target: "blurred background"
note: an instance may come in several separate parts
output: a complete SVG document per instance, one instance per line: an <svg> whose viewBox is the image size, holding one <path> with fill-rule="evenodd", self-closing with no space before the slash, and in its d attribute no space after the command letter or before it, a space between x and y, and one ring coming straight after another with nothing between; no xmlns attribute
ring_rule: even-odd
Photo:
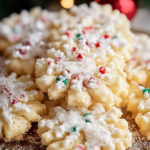
<svg viewBox="0 0 150 150"><path fill-rule="evenodd" d="M121 12L125 14L131 21L133 31L134 30L141 31L143 32L150 33L150 0L95 0L97 2L101 4L105 4L107 3L112 5L113 9L117 9ZM30 10L33 7L37 6L41 6L43 9L47 9L51 11L58 11L63 8L67 9L71 8L74 4L77 5L84 3L90 4L89 3L94 0L1 0L0 1L0 20L5 17L8 17L11 13L15 12L19 14L22 9Z"/></svg>

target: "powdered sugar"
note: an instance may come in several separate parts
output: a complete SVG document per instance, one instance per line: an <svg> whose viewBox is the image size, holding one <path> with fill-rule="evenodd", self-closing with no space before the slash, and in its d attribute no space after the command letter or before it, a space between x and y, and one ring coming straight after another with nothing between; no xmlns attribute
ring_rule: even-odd
<svg viewBox="0 0 150 150"><path fill-rule="evenodd" d="M33 95L38 93L35 91L34 90L29 92L25 91L25 89L29 87L34 84L33 83L32 81L28 81L27 83L17 82L16 78L16 74L14 73L7 77L8 78L4 77L5 76L0 77L0 102L0 108L1 108L3 112L2 114L5 119L5 121L9 123L10 127L13 124L11 112L13 109L18 110L25 110L27 113L30 112L29 106L28 106L24 103L20 103L23 102L27 102L29 96L33 96Z"/></svg>
<svg viewBox="0 0 150 150"><path fill-rule="evenodd" d="M80 131L84 131L86 141L84 147L83 145L79 145L74 149L77 150L82 150L85 148L88 150L95 149L97 146L97 148L101 148L102 146L106 146L112 149L112 150L115 149L115 144L114 144L117 139L113 138L112 135L117 135L121 136L123 135L122 130L117 128L113 125L106 124L106 120L110 122L118 122L118 119L115 114L121 113L120 110L114 107L110 110L103 114L103 112L96 113L94 109L90 111L87 109L73 108L69 107L68 106L67 111L58 106L54 108L56 114L55 118L51 120L47 120L43 119L39 124L39 128L46 126L50 129L54 129L56 137L60 137L60 138L64 135L65 131L69 133L69 135L65 137L65 140L63 140L63 145L64 147L68 147L70 143L76 140L77 140L80 135ZM97 104L101 107L103 106L99 104ZM58 126L54 126L58 124L61 124ZM131 133L130 136L131 138Z"/></svg>

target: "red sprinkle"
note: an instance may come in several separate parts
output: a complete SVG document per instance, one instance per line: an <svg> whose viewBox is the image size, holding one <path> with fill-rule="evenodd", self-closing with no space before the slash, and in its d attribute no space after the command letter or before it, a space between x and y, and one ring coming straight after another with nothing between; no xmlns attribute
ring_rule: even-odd
<svg viewBox="0 0 150 150"><path fill-rule="evenodd" d="M148 60L144 63L150 63L150 60Z"/></svg>
<svg viewBox="0 0 150 150"><path fill-rule="evenodd" d="M104 35L105 40L106 39L110 37L109 35Z"/></svg>
<svg viewBox="0 0 150 150"><path fill-rule="evenodd" d="M106 68L104 67L100 67L99 69L100 73L105 74L106 72Z"/></svg>
<svg viewBox="0 0 150 150"><path fill-rule="evenodd" d="M20 97L21 98L25 97L24 93L23 95L22 93Z"/></svg>
<svg viewBox="0 0 150 150"><path fill-rule="evenodd" d="M85 34L86 33L85 30L82 30L82 33Z"/></svg>
<svg viewBox="0 0 150 150"><path fill-rule="evenodd" d="M70 72L70 71L65 69L69 74Z"/></svg>
<svg viewBox="0 0 150 150"><path fill-rule="evenodd" d="M84 83L81 85L86 88L88 86Z"/></svg>
<svg viewBox="0 0 150 150"><path fill-rule="evenodd" d="M21 23L21 21L22 20L18 19L17 18L16 23L20 24L18 23Z"/></svg>
<svg viewBox="0 0 150 150"><path fill-rule="evenodd" d="M93 80L91 79L95 80L95 77L91 77L90 80Z"/></svg>
<svg viewBox="0 0 150 150"><path fill-rule="evenodd" d="M76 49L78 48L74 47L72 49L73 52L77 50Z"/></svg>
<svg viewBox="0 0 150 150"><path fill-rule="evenodd" d="M19 40L21 38L19 36L15 35L13 37L13 41L15 41L15 42Z"/></svg>
<svg viewBox="0 0 150 150"><path fill-rule="evenodd" d="M92 30L94 28L91 26L87 27L85 27L85 30Z"/></svg>
<svg viewBox="0 0 150 150"><path fill-rule="evenodd" d="M91 77L90 80L96 80L95 77ZM96 85L98 85L98 81L96 81Z"/></svg>
<svg viewBox="0 0 150 150"><path fill-rule="evenodd" d="M83 58L82 54L78 54L77 59L80 60Z"/></svg>
<svg viewBox="0 0 150 150"><path fill-rule="evenodd" d="M6 92L10 92L9 91L4 85L4 89Z"/></svg>
<svg viewBox="0 0 150 150"><path fill-rule="evenodd" d="M82 147L84 146L78 145L77 144L77 148L79 148L81 150L86 150Z"/></svg>
<svg viewBox="0 0 150 150"><path fill-rule="evenodd" d="M28 52L25 50L19 49L20 54L24 55L25 54Z"/></svg>
<svg viewBox="0 0 150 150"><path fill-rule="evenodd" d="M12 100L12 104L16 104L18 101L14 99Z"/></svg>
<svg viewBox="0 0 150 150"><path fill-rule="evenodd" d="M69 38L71 36L71 32L70 31L66 31L65 35L66 34Z"/></svg>
<svg viewBox="0 0 150 150"><path fill-rule="evenodd" d="M49 61L48 64L49 66L51 63L51 61Z"/></svg>
<svg viewBox="0 0 150 150"><path fill-rule="evenodd" d="M96 48L100 47L100 43L98 42L96 43L95 44Z"/></svg>
<svg viewBox="0 0 150 150"><path fill-rule="evenodd" d="M60 61L62 58L61 57L57 57L56 60L56 61Z"/></svg>
<svg viewBox="0 0 150 150"><path fill-rule="evenodd" d="M127 63L131 61L134 61L136 59L134 58L131 59L125 62Z"/></svg>
<svg viewBox="0 0 150 150"><path fill-rule="evenodd" d="M46 18L42 17L41 20L44 24L47 20Z"/></svg>
<svg viewBox="0 0 150 150"><path fill-rule="evenodd" d="M89 48L92 48L91 43L90 45L87 41L86 44Z"/></svg>
<svg viewBox="0 0 150 150"><path fill-rule="evenodd" d="M29 46L30 44L30 42L26 41L27 42L23 42L22 45L25 46Z"/></svg>

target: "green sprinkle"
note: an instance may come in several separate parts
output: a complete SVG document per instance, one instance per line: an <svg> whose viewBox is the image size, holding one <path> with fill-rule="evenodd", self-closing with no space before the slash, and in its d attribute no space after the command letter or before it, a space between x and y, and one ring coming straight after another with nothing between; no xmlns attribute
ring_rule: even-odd
<svg viewBox="0 0 150 150"><path fill-rule="evenodd" d="M15 29L17 28L13 28L12 31L14 31L12 32L16 34L20 32Z"/></svg>
<svg viewBox="0 0 150 150"><path fill-rule="evenodd" d="M68 112L70 110L65 110Z"/></svg>
<svg viewBox="0 0 150 150"><path fill-rule="evenodd" d="M56 83L60 80L59 75L56 79Z"/></svg>
<svg viewBox="0 0 150 150"><path fill-rule="evenodd" d="M66 85L68 81L68 79L64 79L66 80L63 80L63 83ZM59 80L60 82L60 77L59 75L56 79L56 84Z"/></svg>
<svg viewBox="0 0 150 150"><path fill-rule="evenodd" d="M116 35L111 38L113 39L118 38L118 36Z"/></svg>
<svg viewBox="0 0 150 150"><path fill-rule="evenodd" d="M90 115L90 113L86 113L82 116L85 117L87 116Z"/></svg>
<svg viewBox="0 0 150 150"><path fill-rule="evenodd" d="M85 119L85 122L88 123L89 122L90 123L92 122L88 119Z"/></svg>
<svg viewBox="0 0 150 150"><path fill-rule="evenodd" d="M33 29L29 29L29 33L33 34L32 33L34 32Z"/></svg>
<svg viewBox="0 0 150 150"><path fill-rule="evenodd" d="M150 88L146 88L143 90L143 94L148 91L149 94L150 92Z"/></svg>
<svg viewBox="0 0 150 150"><path fill-rule="evenodd" d="M68 81L68 79L66 79L62 82L66 85Z"/></svg>
<svg viewBox="0 0 150 150"><path fill-rule="evenodd" d="M82 34L77 34L76 36L78 39L81 35Z"/></svg>
<svg viewBox="0 0 150 150"><path fill-rule="evenodd" d="M77 129L76 126L74 126L71 128L71 132L76 132Z"/></svg>
<svg viewBox="0 0 150 150"><path fill-rule="evenodd" d="M80 40L83 40L83 38L78 38L78 42Z"/></svg>

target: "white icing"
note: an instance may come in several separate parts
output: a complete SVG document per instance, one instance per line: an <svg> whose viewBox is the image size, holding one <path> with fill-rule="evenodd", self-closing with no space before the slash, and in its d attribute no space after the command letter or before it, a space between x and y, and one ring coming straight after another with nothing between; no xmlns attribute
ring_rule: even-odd
<svg viewBox="0 0 150 150"><path fill-rule="evenodd" d="M99 149L103 146L105 146L109 147L113 150L115 149L115 144L114 144L117 139L113 138L112 135L118 135L122 136L123 134L122 130L117 128L113 125L107 124L106 121L107 119L107 122L113 122L117 123L118 122L118 118L116 117L118 113L121 113L120 110L114 107L110 110L109 110L105 113L103 112L105 111L104 109L101 104L98 104L97 109L98 107L103 109L104 111L96 113L98 112L96 112L94 108L90 111L88 109L84 108L85 109L78 108L74 108L69 106L67 109L69 111L67 111L60 107L59 106L54 108L55 113L56 111L56 117L55 115L54 119L48 120L44 119L40 121L39 126L39 128L44 128L42 127L46 126L50 129L54 129L56 137L60 137L61 138L64 134L66 132L70 133L68 134L63 141L63 145L64 147L68 147L70 143L76 140L77 140L80 135L80 131L83 131L85 136L86 142L85 140L85 145L80 144L76 146L77 147L73 150L85 150L84 147L88 150L95 150ZM132 135L133 134L129 134L125 136L131 137ZM91 113L85 116L83 115L87 113ZM86 123L86 119L87 120L91 121ZM58 124L60 125L58 126L54 126ZM97 117L94 116L96 115Z"/></svg>
<svg viewBox="0 0 150 150"><path fill-rule="evenodd" d="M33 15L32 16L32 12L29 12L25 10L23 10L20 14L13 17L13 15L8 18L5 18L3 22L0 23L0 36L1 36L12 42L15 42L27 36L27 35L31 35L32 33L36 33L40 32L44 38L48 36L50 34L47 32L49 28L48 28L51 22L51 18L52 19L56 17L56 14L51 12L51 13L46 10L40 11L38 18ZM35 11L39 9L40 8L34 8Z"/></svg>
<svg viewBox="0 0 150 150"><path fill-rule="evenodd" d="M25 91L25 89L29 87L34 83L31 81L29 81L25 83L19 82L17 82L16 78L16 74L14 73L7 77L8 78L4 77L5 76L0 77L0 107L2 110L2 116L4 117L5 121L9 123L10 127L13 124L11 112L13 109L16 110L25 110L27 113L30 112L29 106L28 106L24 103L20 103L23 102L27 102L29 96L32 96L37 94L37 91L31 90L33 91Z"/></svg>
<svg viewBox="0 0 150 150"><path fill-rule="evenodd" d="M131 98L135 97L135 93L131 93L129 96L129 98Z"/></svg>
<svg viewBox="0 0 150 150"><path fill-rule="evenodd" d="M12 52L12 56L15 57L23 59L27 59L39 57L46 57L47 47L46 43L43 41L41 40L43 40L42 33L40 32L36 32L38 33L34 33L30 35L27 35L21 42L10 47L9 46L8 50L11 54Z"/></svg>
<svg viewBox="0 0 150 150"><path fill-rule="evenodd" d="M149 56L150 50L150 40L149 36L148 36L145 34L139 34L138 36L138 34L134 36L134 40L133 44L134 52L132 54L132 58L134 58L134 61L129 61L126 66L125 70L129 73L129 79L131 79L134 74L135 74L140 77L138 73L139 70L144 69L149 70L150 68L150 54Z"/></svg>

